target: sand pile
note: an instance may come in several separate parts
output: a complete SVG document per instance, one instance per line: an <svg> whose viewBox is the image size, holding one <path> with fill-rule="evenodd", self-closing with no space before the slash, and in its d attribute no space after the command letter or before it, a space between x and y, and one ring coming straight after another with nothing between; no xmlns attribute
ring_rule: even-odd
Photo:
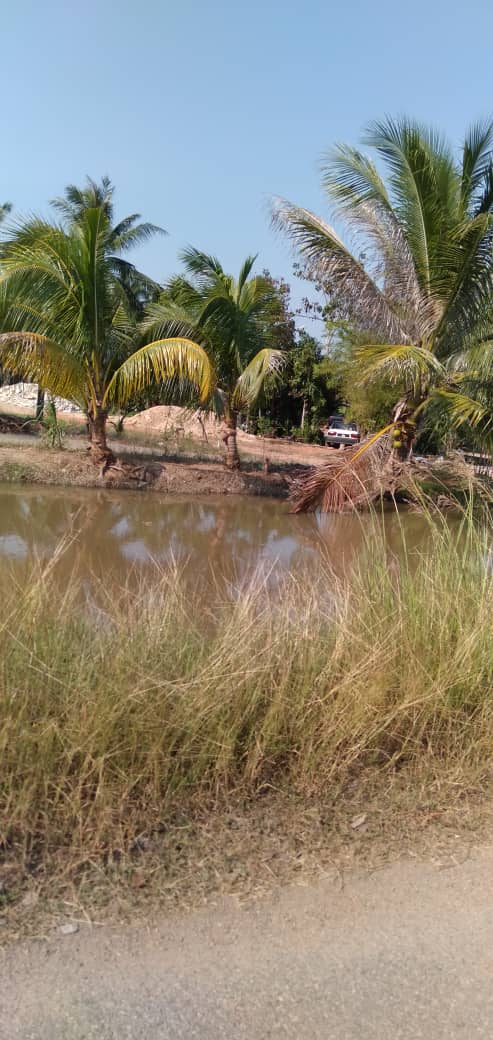
<svg viewBox="0 0 493 1040"><path fill-rule="evenodd" d="M0 387L0 405L3 403L17 406L22 410L26 409L33 412L36 407L38 386L34 383L19 382L17 383ZM55 406L58 411L68 413L80 413L80 409L72 402L62 398L56 397L54 399Z"/></svg>
<svg viewBox="0 0 493 1040"><path fill-rule="evenodd" d="M175 406L161 406L157 405L130 417L125 420L125 430L141 433L158 434L181 437L191 437L195 439L209 440L213 443L221 440L222 422L211 415L195 412Z"/></svg>

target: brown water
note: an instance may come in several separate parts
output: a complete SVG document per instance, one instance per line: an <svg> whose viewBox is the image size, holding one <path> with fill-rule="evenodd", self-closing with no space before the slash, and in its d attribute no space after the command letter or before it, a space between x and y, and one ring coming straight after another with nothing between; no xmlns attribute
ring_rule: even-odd
<svg viewBox="0 0 493 1040"><path fill-rule="evenodd" d="M197 588L212 581L241 581L260 566L275 574L283 572L317 574L323 559L338 569L380 536L381 520L359 515L292 516L286 503L264 498L225 497L167 498L152 494L87 489L31 488L0 484L0 581L26 581L34 559L47 564L64 538L67 543L54 571L61 585L76 577L87 586L102 580L116 589L136 576L152 580L172 561L182 566L188 581ZM426 544L426 521L416 514L388 511L383 520L389 558L402 552L403 532L409 549L419 548Z"/></svg>

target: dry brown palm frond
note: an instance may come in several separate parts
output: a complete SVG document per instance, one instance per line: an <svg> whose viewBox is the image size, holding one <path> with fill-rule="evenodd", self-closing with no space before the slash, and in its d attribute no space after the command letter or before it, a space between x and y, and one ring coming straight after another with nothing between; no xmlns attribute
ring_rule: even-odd
<svg viewBox="0 0 493 1040"><path fill-rule="evenodd" d="M380 434L369 438L361 444L345 450L343 459L334 452L327 463L305 478L292 497L293 504L292 513L311 512L319 509L323 512L341 512L364 506L377 497L393 483L394 475L389 470L392 448L389 427Z"/></svg>

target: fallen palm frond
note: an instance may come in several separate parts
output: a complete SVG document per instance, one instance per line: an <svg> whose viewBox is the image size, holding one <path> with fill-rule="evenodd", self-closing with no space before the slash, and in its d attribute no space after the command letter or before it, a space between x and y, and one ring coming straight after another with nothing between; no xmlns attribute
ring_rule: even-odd
<svg viewBox="0 0 493 1040"><path fill-rule="evenodd" d="M326 463L294 485L291 495L293 513L321 511L338 513L370 506L372 502L385 494L418 504L423 500L426 510L432 500L440 505L450 505L464 500L466 495L474 497L477 506L486 504L491 507L492 499L491 467L487 461L479 470L468 462L461 451L450 452L446 458L411 458L404 461L397 459L392 450L391 432L396 424L392 424L359 445L345 450L343 460L335 451Z"/></svg>
<svg viewBox="0 0 493 1040"><path fill-rule="evenodd" d="M319 509L323 512L340 512L366 505L386 490L390 490L395 480L395 471L389 467L392 449L390 433L391 426L387 428L353 448L344 450L344 456L341 460L339 452L331 456L328 462L306 477L293 495L293 513L312 512Z"/></svg>

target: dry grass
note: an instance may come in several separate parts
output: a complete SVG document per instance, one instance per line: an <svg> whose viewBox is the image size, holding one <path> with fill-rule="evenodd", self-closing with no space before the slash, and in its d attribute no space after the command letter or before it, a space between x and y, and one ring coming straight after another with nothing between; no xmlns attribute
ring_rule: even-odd
<svg viewBox="0 0 493 1040"><path fill-rule="evenodd" d="M275 792L299 805L354 803L378 778L385 788L402 792L449 791L452 800L472 789L477 795L488 782L493 741L493 585L486 565L488 542L466 520L459 535L430 518L432 548L421 558L387 559L384 541L374 537L366 559L345 579L325 570L315 588L294 579L272 584L257 578L227 600L218 591L207 617L198 619L177 573L164 573L157 584L110 600L101 587L98 607L82 613L79 589L70 587L61 599L50 572L35 573L24 591L14 590L4 609L0 638L2 693L0 700L0 842L5 868L34 873L62 870L73 879L108 865L115 849L121 858L166 832L173 834L215 810L225 819L234 804L247 804L253 812Z"/></svg>

